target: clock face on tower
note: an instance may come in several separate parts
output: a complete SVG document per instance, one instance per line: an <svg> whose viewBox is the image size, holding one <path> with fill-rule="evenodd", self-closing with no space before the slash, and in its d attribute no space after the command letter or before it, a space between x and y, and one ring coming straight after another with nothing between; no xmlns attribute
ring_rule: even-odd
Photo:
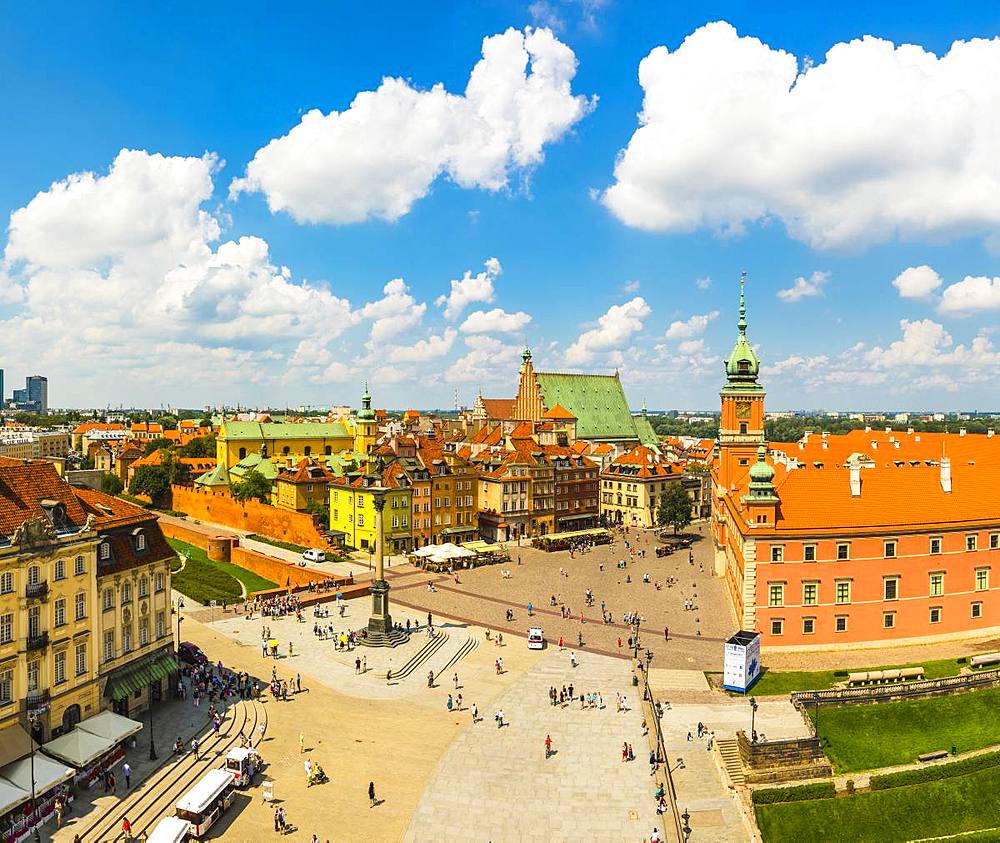
<svg viewBox="0 0 1000 843"><path fill-rule="evenodd" d="M736 417L740 420L749 420L751 413L751 403L748 401L741 401L736 403Z"/></svg>

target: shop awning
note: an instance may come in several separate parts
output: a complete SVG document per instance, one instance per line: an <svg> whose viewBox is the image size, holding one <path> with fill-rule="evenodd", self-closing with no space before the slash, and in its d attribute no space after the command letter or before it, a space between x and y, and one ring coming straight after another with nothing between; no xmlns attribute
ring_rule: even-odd
<svg viewBox="0 0 1000 843"><path fill-rule="evenodd" d="M82 769L105 754L115 745L111 741L78 728L43 745L43 749L47 754L78 768Z"/></svg>
<svg viewBox="0 0 1000 843"><path fill-rule="evenodd" d="M160 680L172 673L181 670L180 665L173 653L165 651L142 659L121 668L110 675L103 694L115 701L121 700L147 687L152 683Z"/></svg>
<svg viewBox="0 0 1000 843"><path fill-rule="evenodd" d="M143 728L143 723L110 711L104 711L77 724L76 730L83 730L95 736L109 741L113 745L138 732Z"/></svg>
<svg viewBox="0 0 1000 843"><path fill-rule="evenodd" d="M0 731L0 767L10 763L29 754L32 748L38 749L39 745L30 739L27 731L19 724L15 723Z"/></svg>
<svg viewBox="0 0 1000 843"><path fill-rule="evenodd" d="M72 778L75 774L75 770L63 763L49 758L42 753L35 753L34 759L26 757L0 768L0 813L5 813L30 798L32 787L32 762L34 770L34 788L36 795L43 794L58 785Z"/></svg>

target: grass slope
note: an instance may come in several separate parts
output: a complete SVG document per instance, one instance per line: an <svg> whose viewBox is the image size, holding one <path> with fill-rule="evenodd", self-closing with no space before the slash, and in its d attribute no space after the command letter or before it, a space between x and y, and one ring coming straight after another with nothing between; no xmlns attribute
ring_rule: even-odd
<svg viewBox="0 0 1000 843"><path fill-rule="evenodd" d="M868 842L889 843L952 834L1000 826L1000 801L994 797L1000 787L1000 768L990 768L976 773L929 783L839 798L756 806L757 823L765 843L795 843L810 841L864 843ZM971 839L993 839L986 836Z"/></svg>
<svg viewBox="0 0 1000 843"><path fill-rule="evenodd" d="M241 599L240 581L244 584L248 593L276 588L276 584L238 566L228 563L209 560L205 551L195 546L173 538L167 539L176 552L189 556L183 572L172 575L172 587L199 603L208 604L210 600L231 604Z"/></svg>
<svg viewBox="0 0 1000 843"><path fill-rule="evenodd" d="M755 696L784 695L797 691L830 689L838 682L844 682L849 672L860 672L919 666L924 667L927 680L958 675L966 660L945 659L942 660L858 668L847 670L800 672L778 672L766 670L750 692Z"/></svg>
<svg viewBox="0 0 1000 843"><path fill-rule="evenodd" d="M1000 719L996 715L1000 701L1000 688L992 688L927 699L821 708L819 712L819 731L827 754L837 772L859 771L915 762L919 754L955 747L959 753L1000 743ZM812 718L814 710L809 706L808 713Z"/></svg>

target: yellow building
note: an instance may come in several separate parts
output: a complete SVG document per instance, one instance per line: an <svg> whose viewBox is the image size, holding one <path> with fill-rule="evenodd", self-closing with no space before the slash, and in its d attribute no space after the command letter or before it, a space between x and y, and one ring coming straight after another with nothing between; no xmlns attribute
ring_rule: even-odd
<svg viewBox="0 0 1000 843"><path fill-rule="evenodd" d="M313 510L320 506L326 508L328 501L328 485L336 480L336 476L322 461L314 459L304 459L295 464L279 471L273 482L272 504L277 507L297 511Z"/></svg>
<svg viewBox="0 0 1000 843"><path fill-rule="evenodd" d="M683 466L671 462L660 454L640 444L618 457L601 473L600 514L608 524L621 524L646 528L656 526L656 511L660 495L667 489L668 484L682 482L684 475Z"/></svg>
<svg viewBox="0 0 1000 843"><path fill-rule="evenodd" d="M354 447L354 433L342 422L264 423L224 420L216 440L218 466L228 471L251 454L259 454L265 458L276 457L290 458L297 461L308 457L338 454Z"/></svg>
<svg viewBox="0 0 1000 843"><path fill-rule="evenodd" d="M374 494L371 490L378 482L378 474L352 474L338 479L330 488L330 529L344 533L344 543L351 548L374 551L375 519ZM394 554L408 552L413 545L410 517L412 501L412 489L403 467L394 462L381 470L381 482L386 491L385 507L383 511L384 550Z"/></svg>

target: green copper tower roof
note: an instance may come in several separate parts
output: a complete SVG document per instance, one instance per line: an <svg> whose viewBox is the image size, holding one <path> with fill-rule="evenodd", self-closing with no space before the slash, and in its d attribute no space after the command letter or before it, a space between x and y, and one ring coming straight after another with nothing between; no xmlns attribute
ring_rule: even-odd
<svg viewBox="0 0 1000 843"><path fill-rule="evenodd" d="M772 466L766 462L766 447L762 443L758 448L757 462L750 468L749 473L750 481L747 495L745 499L761 502L774 502L778 500L776 496L773 481L775 472Z"/></svg>
<svg viewBox="0 0 1000 843"><path fill-rule="evenodd" d="M367 380L362 398L362 409L358 411L357 418L360 420L372 420L375 418L375 414L371 407L371 396L368 389Z"/></svg>
<svg viewBox="0 0 1000 843"><path fill-rule="evenodd" d="M725 362L725 366L727 378L727 388L734 388L740 391L762 389L757 381L760 367L759 359L750 344L746 334L747 325L745 295L745 287L746 273L742 272L740 282L740 316L738 324L739 334L732 350Z"/></svg>

